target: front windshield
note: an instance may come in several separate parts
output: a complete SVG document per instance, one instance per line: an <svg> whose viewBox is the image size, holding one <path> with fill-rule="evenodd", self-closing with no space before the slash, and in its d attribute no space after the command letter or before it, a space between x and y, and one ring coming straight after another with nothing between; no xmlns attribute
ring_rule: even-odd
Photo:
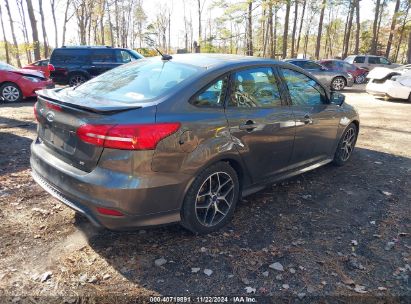
<svg viewBox="0 0 411 304"><path fill-rule="evenodd" d="M7 71L14 71L19 70L13 66L3 62L0 62L0 70Z"/></svg>
<svg viewBox="0 0 411 304"><path fill-rule="evenodd" d="M103 99L125 103L129 103L150 101L164 94L195 74L199 69L193 66L177 63L170 61L164 61L156 58L149 60L141 60L115 68L83 84L66 93L72 97L81 98L89 97L90 98Z"/></svg>

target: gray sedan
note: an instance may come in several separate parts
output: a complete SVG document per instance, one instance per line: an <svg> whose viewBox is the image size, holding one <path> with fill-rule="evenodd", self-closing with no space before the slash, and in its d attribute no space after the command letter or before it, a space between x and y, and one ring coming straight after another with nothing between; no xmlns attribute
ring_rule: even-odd
<svg viewBox="0 0 411 304"><path fill-rule="evenodd" d="M345 86L350 87L354 85L354 79L352 75L346 72L340 71L336 71L330 70L318 63L311 60L301 59L286 59L285 61L300 67L309 72L315 76L326 86L327 86L333 90L338 91L343 90Z"/></svg>
<svg viewBox="0 0 411 304"><path fill-rule="evenodd" d="M111 70L77 87L41 91L34 109L38 125L38 135L31 147L32 176L46 191L71 208L84 215L96 225L116 230L178 222L195 233L209 233L227 224L233 215L238 200L276 182L332 162L339 166L344 165L352 155L359 131L359 117L355 109L344 102L344 96L336 92L331 92L311 74L291 64L267 59L226 55L187 54L143 59Z"/></svg>

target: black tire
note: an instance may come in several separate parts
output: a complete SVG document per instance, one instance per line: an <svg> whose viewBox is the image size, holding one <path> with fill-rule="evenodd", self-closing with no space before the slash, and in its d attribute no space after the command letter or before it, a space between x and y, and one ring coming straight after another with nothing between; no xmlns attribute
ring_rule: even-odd
<svg viewBox="0 0 411 304"><path fill-rule="evenodd" d="M183 204L181 214L182 220L181 224L187 229L196 234L205 234L210 233L219 229L228 223L232 218L239 196L239 183L236 171L226 162L218 162L205 169L197 176L187 192Z"/></svg>
<svg viewBox="0 0 411 304"><path fill-rule="evenodd" d="M0 98L1 96L3 102L19 102L23 100L23 94L19 86L14 83L10 82L8 82L3 84L0 88Z"/></svg>
<svg viewBox="0 0 411 304"><path fill-rule="evenodd" d="M332 90L336 91L340 91L344 89L347 83L344 77L340 76L336 76L331 82L331 86Z"/></svg>
<svg viewBox="0 0 411 304"><path fill-rule="evenodd" d="M335 153L333 163L338 166L343 166L350 158L354 150L357 139L358 134L357 130L357 126L353 123L351 123L345 130L342 135L339 142L337 149Z"/></svg>
<svg viewBox="0 0 411 304"><path fill-rule="evenodd" d="M408 102L410 102L411 104L411 93L410 93L408 98Z"/></svg>
<svg viewBox="0 0 411 304"><path fill-rule="evenodd" d="M69 87L70 86L77 86L87 81L88 79L84 74L80 73L75 73L71 74L68 80Z"/></svg>

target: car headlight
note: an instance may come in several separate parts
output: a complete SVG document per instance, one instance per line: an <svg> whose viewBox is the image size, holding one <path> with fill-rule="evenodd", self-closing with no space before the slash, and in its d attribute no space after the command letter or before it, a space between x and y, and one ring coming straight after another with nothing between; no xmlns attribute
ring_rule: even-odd
<svg viewBox="0 0 411 304"><path fill-rule="evenodd" d="M27 76L23 76L23 78L29 81L34 82L40 82L41 80L39 78L35 77Z"/></svg>

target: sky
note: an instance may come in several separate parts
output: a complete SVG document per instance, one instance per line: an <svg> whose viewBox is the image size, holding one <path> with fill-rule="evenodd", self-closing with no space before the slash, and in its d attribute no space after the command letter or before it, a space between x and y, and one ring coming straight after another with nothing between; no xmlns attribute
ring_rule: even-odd
<svg viewBox="0 0 411 304"><path fill-rule="evenodd" d="M168 5L172 7L171 22L172 36L171 43L172 47L183 47L184 13L184 0L143 0L143 7L149 20L154 19L158 9L164 8ZM43 0L43 5L46 22L46 28L49 44L54 45L54 27L52 19L50 0ZM23 42L20 19L16 0L9 0L10 7L12 16L15 21L14 24L16 35L19 42ZM372 20L374 16L374 0L361 0L360 5L361 21ZM191 9L194 32L194 37L198 37L198 26L196 8L196 0L185 0L186 4L186 13L188 17ZM76 29L75 18L74 16L67 26L66 40L67 44L76 44L78 37L77 30L70 29ZM59 44L61 44L65 0L58 0L60 3L57 13L57 18L59 34ZM8 41L12 41L8 15L4 5L3 0L0 0L2 4L3 17L5 25L6 34ZM205 0L206 2L203 14L205 21L207 18L207 7L214 0ZM37 23L40 41L42 36L40 20L40 16L36 14ZM33 0L34 9L38 13L38 0ZM390 3L388 9L392 15L394 3ZM218 15L222 11L215 11L212 15ZM280 12L279 18L284 18L281 12ZM32 37L30 31L28 36ZM228 0L234 3L235 0Z"/></svg>

